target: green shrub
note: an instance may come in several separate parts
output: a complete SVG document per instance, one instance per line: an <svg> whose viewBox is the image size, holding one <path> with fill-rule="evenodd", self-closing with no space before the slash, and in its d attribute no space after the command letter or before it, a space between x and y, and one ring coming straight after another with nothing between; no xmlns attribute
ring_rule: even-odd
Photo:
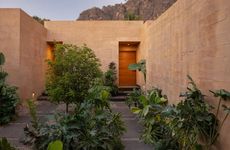
<svg viewBox="0 0 230 150"><path fill-rule="evenodd" d="M2 65L4 64L5 60L4 54L0 53L0 125L9 123L13 118L15 115L15 109L17 104L19 100L19 98L16 92L17 88L13 86L9 86L5 81L8 74L3 70Z"/></svg>
<svg viewBox="0 0 230 150"><path fill-rule="evenodd" d="M0 150L17 150L15 148L11 146L11 145L7 140L6 138L1 138L0 141Z"/></svg>
<svg viewBox="0 0 230 150"><path fill-rule="evenodd" d="M88 94L88 91L92 86L93 81L97 78L101 76L101 70L99 69L100 65L99 61L96 57L92 50L85 46L79 47L72 45L67 44L61 45L63 44L58 44L55 49L54 60L49 60L48 63L49 68L47 75L47 81L46 88L51 101L56 102L60 102L62 101L66 103L66 110L68 113L68 104L73 103L78 104L82 102Z"/></svg>
<svg viewBox="0 0 230 150"><path fill-rule="evenodd" d="M154 145L154 149L159 150L169 149L182 150L209 149L214 144L218 137L221 129L223 125L228 117L230 113L230 107L222 104L223 110L226 114L223 120L220 123L217 119L219 113L222 100L226 101L230 99L230 92L223 90L211 91L214 95L214 96L219 98L219 101L216 114L212 113L213 106L209 105L205 100L205 97L202 93L198 88L190 76L188 77L190 81L186 92L180 95L183 99L176 105L166 105L165 96L162 95L160 90L151 91L146 94L139 97L139 107L133 107L132 110L135 113L139 115L144 127L143 133L141 137L145 142Z"/></svg>
<svg viewBox="0 0 230 150"><path fill-rule="evenodd" d="M86 96L86 100L92 102L90 103L94 104L95 108L102 109L109 109L110 111L110 107L109 100L111 96L110 93L110 89L111 91L110 87L105 86L101 85L97 85L93 86L90 90L89 88L89 93L87 97Z"/></svg>
<svg viewBox="0 0 230 150"><path fill-rule="evenodd" d="M118 87L116 83L117 79L117 73L116 64L113 62L112 61L109 65L109 67L108 72L107 70L104 74L104 84L105 86L109 86L111 89L111 93L112 95L116 95L118 91Z"/></svg>
<svg viewBox="0 0 230 150"><path fill-rule="evenodd" d="M129 107L133 106L138 107L136 106L140 106L139 99L140 97L143 93L141 89L134 88L133 91L128 94L126 98L126 103Z"/></svg>
<svg viewBox="0 0 230 150"><path fill-rule="evenodd" d="M132 107L132 112L138 114L139 114L140 117L142 121L144 128L143 132L141 136L145 143L151 144L155 144L160 140L170 137L164 122L163 118L161 117L161 113L167 103L167 99L165 95L162 95L161 90L156 88L155 88L151 90L150 90L144 95L139 96L139 107Z"/></svg>
<svg viewBox="0 0 230 150"><path fill-rule="evenodd" d="M63 149L67 150L76 149L82 150L85 149L92 149L109 150L111 149L116 150L120 150L124 148L122 144L120 139L125 129L124 124L121 120L120 114L115 114L111 112L109 105L105 105L105 101L108 100L108 96L109 94L107 90L103 88L96 89L98 90L92 90L93 93L90 92L90 100L86 100L79 105L73 114L59 114L55 115L55 119L50 121L46 123L38 123L38 127L32 126L28 126L24 129L26 137L24 143L33 145L35 149L42 150L46 149L50 142L54 141L59 140L63 142ZM99 92L101 94L95 94L95 91ZM94 100L92 95L95 96ZM100 100L102 102L96 102Z"/></svg>
<svg viewBox="0 0 230 150"><path fill-rule="evenodd" d="M170 122L169 124L174 134L175 132L174 138L177 139L182 149L194 149L197 147L201 146L201 143L199 143L200 138L203 138L204 142L210 138L210 134L215 121L215 116L211 111L212 107L205 102L204 96L198 88L190 76L189 78L190 82L186 92L180 95L184 98L184 99L174 107L173 114L172 112L170 117Z"/></svg>

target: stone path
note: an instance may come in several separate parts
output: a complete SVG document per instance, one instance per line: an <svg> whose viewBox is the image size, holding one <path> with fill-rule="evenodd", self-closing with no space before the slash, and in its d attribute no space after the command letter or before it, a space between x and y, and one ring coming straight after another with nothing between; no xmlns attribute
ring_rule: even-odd
<svg viewBox="0 0 230 150"><path fill-rule="evenodd" d="M126 148L124 149L129 150L149 150L154 149L147 145L146 145L139 140L139 131L141 130L141 126L136 122L138 122L134 115L130 112L128 108L124 102L111 102L111 105L114 112L120 112L122 115L123 120L125 123L127 130L127 131L122 138L122 140ZM23 137L24 136L23 132L23 128L27 125L26 124L30 122L30 118L26 109L21 109L20 113L19 111L19 116L16 120L5 126L1 126L0 129L0 137L5 137L15 146L20 150L30 150L31 148L20 143L20 141ZM38 116L43 120L47 120L45 119L49 116L48 115L52 114L56 111L64 111L64 105L59 105L57 106L46 101L38 101L38 106L37 104L38 110Z"/></svg>
<svg viewBox="0 0 230 150"><path fill-rule="evenodd" d="M121 113L123 121L124 121L126 126L127 132L123 135L122 140L126 150L152 150L154 149L150 146L145 144L139 140L140 132L142 128L141 127L139 123L138 125L138 121L136 117L133 113L131 113L128 107L125 103L126 102L111 102L112 111Z"/></svg>

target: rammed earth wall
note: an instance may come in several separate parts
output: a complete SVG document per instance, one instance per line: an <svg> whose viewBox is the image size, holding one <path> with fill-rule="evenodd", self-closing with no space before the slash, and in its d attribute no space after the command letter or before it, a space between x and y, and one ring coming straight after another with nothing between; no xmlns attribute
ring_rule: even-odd
<svg viewBox="0 0 230 150"><path fill-rule="evenodd" d="M147 21L144 25L144 31L145 35L143 39L142 46L146 52L147 68L148 73L147 78L147 87L156 86L162 88L170 100L170 103L177 103L179 100L179 93L186 90L187 80L186 75L189 74L194 79L198 86L207 96L206 98L213 104L217 105L217 99L213 99L209 91L211 89L213 90L222 88L230 90L230 17L230 0L179 0L177 2L155 21ZM230 147L230 135L228 132L230 129L230 118L224 126L220 138L220 142L217 149L222 150L228 150Z"/></svg>
<svg viewBox="0 0 230 150"><path fill-rule="evenodd" d="M0 51L3 52L6 57L6 62L4 68L9 73L8 82L9 84L17 86L19 88L18 91L21 99L25 100L31 97L33 92L37 93L37 95L41 93L44 89L44 84L45 72L44 68L45 64L46 37L46 29L42 25L38 23L34 20L28 15L20 9L0 9Z"/></svg>

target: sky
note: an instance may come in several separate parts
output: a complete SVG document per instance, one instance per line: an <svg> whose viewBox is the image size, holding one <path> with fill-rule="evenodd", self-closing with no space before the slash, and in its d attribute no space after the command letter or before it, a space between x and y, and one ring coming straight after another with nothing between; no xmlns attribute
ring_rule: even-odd
<svg viewBox="0 0 230 150"><path fill-rule="evenodd" d="M124 0L0 0L0 8L20 8L24 10L27 13L32 16L37 16L41 18L45 18L53 20L76 20L82 11L96 6L100 8L105 5L112 5L118 3L123 3L126 1Z"/></svg>

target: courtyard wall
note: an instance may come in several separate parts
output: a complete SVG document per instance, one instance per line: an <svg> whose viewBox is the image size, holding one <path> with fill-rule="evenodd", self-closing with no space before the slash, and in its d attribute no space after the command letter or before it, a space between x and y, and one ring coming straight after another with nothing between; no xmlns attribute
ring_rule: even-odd
<svg viewBox="0 0 230 150"><path fill-rule="evenodd" d="M117 64L117 68L119 68L118 58L119 54L119 42L127 42L132 41L139 42L141 41L140 37L141 31L143 25L143 21L46 21L45 26L48 30L47 41L56 41L65 43L70 44L74 44L80 46L85 44L95 52L96 56L100 59L102 65L101 70L106 71L110 62L114 62Z"/></svg>
<svg viewBox="0 0 230 150"><path fill-rule="evenodd" d="M217 99L213 99L209 91L210 90L223 89L230 90L230 19L230 0L179 0L155 21L147 21L144 25L145 35L141 47L146 50L147 70L147 88L154 86L161 88L167 95L171 103L178 103L180 100L179 96L180 92L185 91L188 82L187 75L191 76L205 95L207 95L207 99L213 104L217 105ZM230 129L230 120L228 120L224 126L222 131L217 149L228 150L230 146L230 135L228 132ZM223 120L223 113L221 118Z"/></svg>
<svg viewBox="0 0 230 150"><path fill-rule="evenodd" d="M20 9L0 9L0 49L4 54L6 58L6 62L4 66L5 69L9 74L7 81L9 84L17 86L19 95L22 100L26 99L31 98L33 92L37 94L41 94L44 89L44 77L45 72L44 67L45 60L46 40L46 30L43 26L33 19L23 11Z"/></svg>

